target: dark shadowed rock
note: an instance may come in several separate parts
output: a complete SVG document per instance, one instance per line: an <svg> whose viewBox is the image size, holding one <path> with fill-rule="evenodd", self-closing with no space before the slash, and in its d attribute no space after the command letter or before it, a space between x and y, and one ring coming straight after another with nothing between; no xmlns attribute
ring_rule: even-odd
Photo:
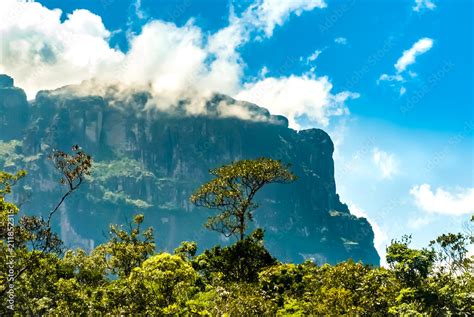
<svg viewBox="0 0 474 317"><path fill-rule="evenodd" d="M9 88L14 86L14 82L13 78L9 76L4 74L0 74L0 88Z"/></svg>
<svg viewBox="0 0 474 317"><path fill-rule="evenodd" d="M28 117L28 108L29 108L26 95L22 89L13 86L14 82L10 76L4 75L0 75L0 139L4 140L8 140L20 138L23 136L23 131L27 125Z"/></svg>

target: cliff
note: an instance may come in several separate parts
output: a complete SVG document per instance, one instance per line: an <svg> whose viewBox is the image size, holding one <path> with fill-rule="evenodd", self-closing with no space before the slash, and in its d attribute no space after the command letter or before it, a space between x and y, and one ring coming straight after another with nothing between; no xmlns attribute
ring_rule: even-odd
<svg viewBox="0 0 474 317"><path fill-rule="evenodd" d="M212 211L196 208L189 203L188 197L199 185L210 179L207 170L235 160L265 156L278 159L292 164L292 171L300 178L290 185L270 185L256 197L261 206L256 212L255 225L266 229L266 245L273 254L282 261L301 262L309 257L319 262L335 263L349 258L379 265L379 257L373 245L373 231L366 219L352 216L347 206L339 201L334 178L333 144L329 136L320 129L297 131L289 129L285 118L271 115L266 109L217 94L209 98L200 114L188 114L184 109L188 101L170 111L149 109L150 94L146 92L130 92L124 96L111 93L96 95L76 94L66 87L55 91L43 91L38 93L35 100L28 102L23 91L15 86L8 76L1 75L0 82L0 168L9 170L24 168L29 172L15 198L23 201L22 209L28 213L45 214L58 199L62 190L57 181L59 177L47 161L47 154L54 148L66 150L73 144L80 144L94 159L94 171L87 184L67 201L57 216L55 225L67 245L88 248L105 241L108 223L123 223L137 212L144 213L146 225L152 225L155 229L158 248L171 250L184 240L195 240L201 249L225 242L217 233L208 231L202 226ZM229 109L244 109L251 119L244 120L234 116L223 115L222 103Z"/></svg>

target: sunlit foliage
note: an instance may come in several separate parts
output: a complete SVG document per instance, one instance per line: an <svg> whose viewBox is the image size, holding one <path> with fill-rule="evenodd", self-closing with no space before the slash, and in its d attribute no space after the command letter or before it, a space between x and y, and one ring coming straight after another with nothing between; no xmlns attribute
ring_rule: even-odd
<svg viewBox="0 0 474 317"><path fill-rule="evenodd" d="M264 245L264 230L258 229L228 246L219 246L199 252L196 243L186 240L172 254L156 250L151 227L144 229L145 217L138 213L126 227L111 224L108 241L89 252L79 249L69 251L59 247L61 242L43 219L31 217L17 222L10 220L18 214L18 207L6 198L26 173L11 174L0 171L0 209L1 215L0 260L2 268L7 268L10 260L15 265L13 282L14 305L9 307L9 270L0 271L0 315L67 315L94 316L98 315L201 316L434 316L471 316L474 309L473 257L467 253L473 242L472 232L444 234L433 240L429 246L419 249L411 248L409 236L393 241L387 249L387 268L370 266L348 260L335 265L318 265L309 261L301 264L282 263L273 258ZM214 185L204 185L193 199L221 207L221 201L232 202L235 197L246 200L247 207L236 204L233 208L246 208L245 213L253 211L256 205L246 189L256 192L264 183L292 181L294 177L280 162L261 160L258 166L248 162L214 170L218 180ZM256 173L257 168L265 168L263 174Z"/></svg>

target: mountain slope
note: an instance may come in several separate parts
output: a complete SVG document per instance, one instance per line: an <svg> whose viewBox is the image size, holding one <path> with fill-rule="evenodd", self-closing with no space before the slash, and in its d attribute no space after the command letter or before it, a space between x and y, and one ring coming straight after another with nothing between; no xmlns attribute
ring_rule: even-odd
<svg viewBox="0 0 474 317"><path fill-rule="evenodd" d="M14 87L8 76L0 76L0 141L0 168L10 169L25 167L30 173L23 183L24 187L16 198L24 200L23 209L30 213L43 214L49 210L60 194L59 178L45 158L52 148L67 149L73 144L79 144L94 158L95 168L89 183L78 192L63 206L55 224L67 244L87 248L104 241L108 223L122 223L136 212L145 213L146 224L155 227L158 246L170 250L184 240L194 240L203 248L226 242L215 233L208 231L202 226L211 211L196 208L189 203L188 197L198 186L209 179L208 170L231 161L264 156L278 159L292 164L292 171L300 178L290 185L271 185L258 195L257 199L261 206L256 212L255 225L266 229L266 244L270 251L282 261L300 262L307 258L333 263L350 258L368 263L379 264L379 258L373 245L373 231L366 219L353 216L346 205L340 202L334 179L333 144L329 136L320 129L297 131L289 129L285 118L270 115L266 109L217 94L209 98L200 114L189 114L186 107L191 101L184 101L170 112L147 108L152 95L146 92L132 92L118 95L113 89L100 95L79 94L67 87L54 91L41 91L34 101L28 103L22 90ZM243 110L249 120L240 119ZM238 115L232 113L236 108Z"/></svg>

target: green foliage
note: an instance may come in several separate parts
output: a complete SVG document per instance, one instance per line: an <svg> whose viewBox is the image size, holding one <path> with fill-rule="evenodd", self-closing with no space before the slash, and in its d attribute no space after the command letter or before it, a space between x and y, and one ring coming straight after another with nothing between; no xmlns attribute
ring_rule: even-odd
<svg viewBox="0 0 474 317"><path fill-rule="evenodd" d="M468 245L473 242L474 235L467 235L460 233L456 234L452 233L443 234L430 242L430 245L437 247L437 251L438 261L446 263L443 267L447 269L452 273L459 272L467 272L473 263L473 259L468 256Z"/></svg>
<svg viewBox="0 0 474 317"><path fill-rule="evenodd" d="M72 145L73 156L67 153L59 150L54 150L49 157L52 162L54 166L61 174L60 183L68 186L70 191L75 190L84 180L84 176L91 174L92 160L91 156L86 153L77 145Z"/></svg>
<svg viewBox="0 0 474 317"><path fill-rule="evenodd" d="M115 188L110 188L110 184L119 179L126 179L132 183L138 184L144 181L151 181L157 185L155 186L160 186L159 181L152 172L148 171L139 161L127 158L123 158L118 160L104 161L99 161L95 162L90 175L86 178L93 184L95 191L89 194L89 199L98 202L109 202L115 204L125 204L137 209L146 209L154 206L148 202L130 195L126 192L121 190L119 191Z"/></svg>
<svg viewBox="0 0 474 317"><path fill-rule="evenodd" d="M387 248L387 262L393 269L398 278L406 285L412 287L419 285L428 275L435 261L435 251L426 249L419 250L408 248L411 241L411 237L405 235L400 241L396 240Z"/></svg>
<svg viewBox="0 0 474 317"><path fill-rule="evenodd" d="M203 277L208 281L216 280L221 280L225 282L235 281L246 282L253 282L257 281L259 272L263 269L276 263L276 261L265 248L263 244L263 231L257 228L252 234L230 246L226 247L217 246L209 250L205 250L203 254L199 255L193 262L194 267L203 274Z"/></svg>
<svg viewBox="0 0 474 317"><path fill-rule="evenodd" d="M306 267L302 265L288 264L272 265L259 273L259 283L262 290L280 307L285 303L285 298L295 298L303 296L305 288L303 282L303 278L307 272ZM293 302L290 306L294 308Z"/></svg>
<svg viewBox="0 0 474 317"><path fill-rule="evenodd" d="M260 228L233 244L225 247L217 246L198 254L196 242L185 241L171 254L163 252L156 253L152 228L142 229L145 217L139 213L127 227L111 225L109 241L88 252L80 249L61 252L61 241L51 230L48 222L38 217L24 216L16 223L11 222L11 215L18 213L18 207L5 199L25 173L10 174L0 171L0 208L1 216L0 265L5 268L14 258L14 313L19 316L58 315L100 316L104 315L199 316L471 316L474 306L473 257L467 254L473 242L472 232L465 234L444 234L433 240L428 248L411 249L409 236L393 242L387 249L388 268L367 266L350 260L334 265L325 264L320 266L308 261L302 264L278 263L263 245L264 232ZM0 315L10 315L8 285L9 271L1 270L0 275ZM73 186L79 182L76 176L71 178Z"/></svg>
<svg viewBox="0 0 474 317"><path fill-rule="evenodd" d="M134 217L133 223L129 223L129 231L123 229L124 226L110 225L110 241L97 248L97 252L101 254L104 258L108 268L112 274L115 274L122 278L128 277L134 268L140 266L142 262L146 260L155 250L153 231L151 227L142 232L141 225L144 220L143 214L139 214Z"/></svg>
<svg viewBox="0 0 474 317"><path fill-rule="evenodd" d="M12 186L15 185L18 180L22 178L26 175L26 172L22 170L15 174L8 173L3 171L0 171L0 198L2 202L4 202L4 198L6 195L11 193Z"/></svg>
<svg viewBox="0 0 474 317"><path fill-rule="evenodd" d="M277 160L266 158L260 158L253 160L243 160L211 170L210 172L215 178L209 182L203 185L191 196L190 200L194 205L219 210L221 212L217 215L209 218L206 227L221 233L228 237L234 235L239 236L240 240L244 239L248 221L252 221L253 217L253 212L258 208L258 204L254 202L254 197L259 190L264 186L271 183L288 183L293 181L297 178L289 170L289 165L286 165Z"/></svg>
<svg viewBox="0 0 474 317"><path fill-rule="evenodd" d="M194 242L191 242L185 241L181 243L179 247L174 250L174 254L179 256L186 260L191 260L195 257L197 250L197 244Z"/></svg>
<svg viewBox="0 0 474 317"><path fill-rule="evenodd" d="M194 284L197 278L197 274L190 264L179 256L166 253L162 253L154 256L148 259L139 267L135 268L128 279L128 282L132 291L132 308L137 307L144 313L153 315L160 314L177 314L182 312L182 308L186 301L190 299L195 290Z"/></svg>
<svg viewBox="0 0 474 317"><path fill-rule="evenodd" d="M122 158L124 159L110 161L96 162L92 170L91 177L92 181L98 181L104 183L109 180L115 178L124 177L131 178L137 181L141 181L146 178L150 177L154 178L154 174L146 169L141 165L139 161L127 158Z"/></svg>

